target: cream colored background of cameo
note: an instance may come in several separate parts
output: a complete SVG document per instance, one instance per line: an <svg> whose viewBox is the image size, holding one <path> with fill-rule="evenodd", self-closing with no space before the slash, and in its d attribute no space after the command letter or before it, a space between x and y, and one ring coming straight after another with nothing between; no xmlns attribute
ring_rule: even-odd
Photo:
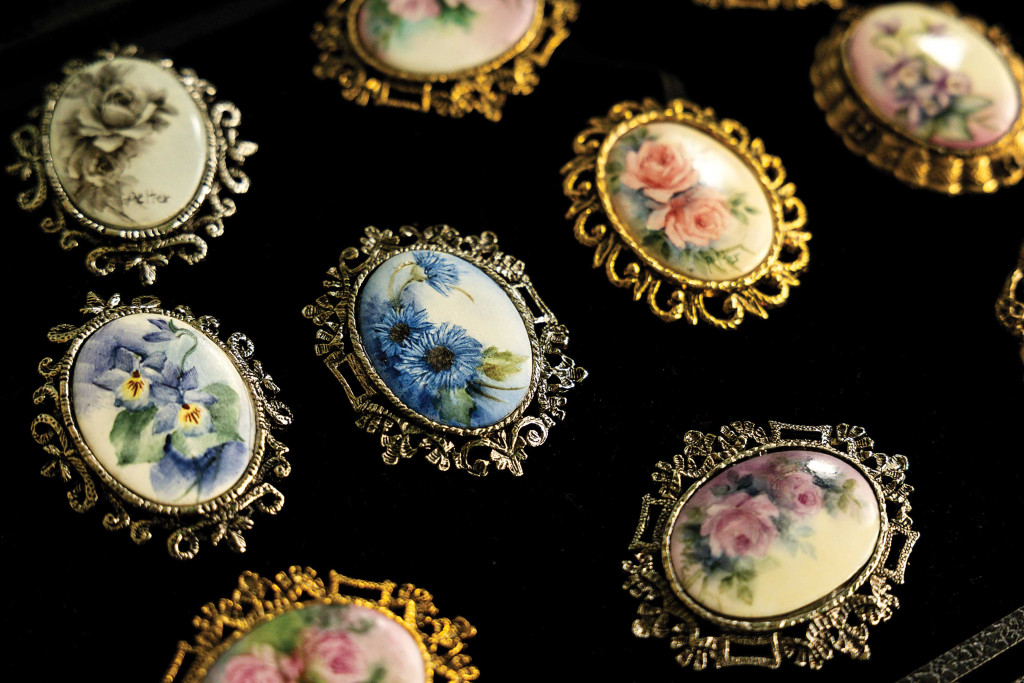
<svg viewBox="0 0 1024 683"><path fill-rule="evenodd" d="M714 281L727 281L737 279L756 269L770 253L775 229L775 217L763 186L759 179L743 159L714 137L696 128L677 122L653 122L637 127L616 140L609 152L607 169L610 188L609 196L614 212L644 253L669 269L690 278ZM644 244L644 239L656 232L645 228L651 213L665 206L667 202L653 200L642 191L629 188L621 179L627 170L629 153L638 147L636 135L647 133L646 140L681 146L687 158L699 175L699 186L719 192L727 198L742 192L745 203L757 213L746 213L747 225L730 216L731 226L716 240L707 245L718 251L734 254L736 258L734 265L717 258L716 265L701 265L685 253L702 251L688 246L685 250L674 248L667 254Z"/></svg>
<svg viewBox="0 0 1024 683"><path fill-rule="evenodd" d="M872 557L879 537L881 524L877 499L870 484L855 468L833 456L815 451L782 451L745 460L727 468L704 484L685 504L674 522L669 549L673 572L690 597L709 610L731 618L762 619L784 615L808 606L828 595L854 577ZM738 598L735 584L724 590L715 575L706 583L699 579L708 575L683 560L680 533L688 509L696 505L706 507L709 501L720 500L711 492L727 480L731 469L741 476L765 471L764 465L774 456L785 458L792 456L800 457L811 456L809 470L828 479L837 477L854 479L853 491L861 503L859 517L844 511L832 515L823 508L805 517L792 517L793 528L805 527L813 532L806 536L793 532L800 542L812 546L812 553L800 548L794 554L777 538L772 541L768 554L753 561L753 577L749 583L752 599L749 603ZM756 498L766 498L762 492Z"/></svg>
<svg viewBox="0 0 1024 683"><path fill-rule="evenodd" d="M247 386L229 356L205 335L183 321L174 319L174 324L194 335L198 342L195 351L187 357L185 366L197 368L199 389L214 383L227 384L237 394L239 410L237 433L242 437L246 452L244 461L235 457L230 470L215 479L215 487L202 492L201 496L178 500L177 491L161 492L154 487L151 470L160 466L160 462L138 462L125 465L118 465L117 450L110 437L115 420L122 407L115 405L115 393L96 384L113 365L117 346L139 355L163 352L171 362L180 362L190 343L190 338L180 338L167 342L149 342L143 337L158 330L150 320L172 320L167 316L146 313L124 316L106 323L85 340L77 354L71 372L71 406L75 423L85 442L105 471L128 489L141 497L164 505L190 505L209 501L228 491L241 477L252 458L256 432L256 413Z"/></svg>
<svg viewBox="0 0 1024 683"><path fill-rule="evenodd" d="M964 74L970 78L972 94L989 98L994 103L983 113L986 123L982 125L980 116L973 116L968 128L975 140L963 142L946 139L939 135L931 136L931 142L949 147L966 149L984 147L997 141L1010 131L1019 116L1021 107L1019 88L1008 63L985 37L948 13L919 3L898 3L874 8L857 21L846 45L847 56L857 85L879 112L886 118L905 129L896 115L899 105L877 72L887 64L886 54L871 43L885 26L906 28L929 24L946 26L944 33L917 37L913 42L914 50L926 55L950 72ZM914 137L928 142L928 137L915 133Z"/></svg>
<svg viewBox="0 0 1024 683"><path fill-rule="evenodd" d="M120 229L143 229L161 226L171 221L183 211L197 194L206 171L208 144L207 130L198 107L187 90L170 71L143 59L120 57L91 64L74 77L55 104L49 138L57 178L73 205L97 223ZM91 106L86 96L71 96L85 74L97 76L107 64L124 69L123 85L150 104L153 97L165 96L169 111L156 113L167 125L153 129L154 117L146 118L147 107L142 105L137 125L110 126L98 135L85 137L72 131L75 124ZM89 141L104 138L113 139L120 135L128 143L113 151L111 164L119 171L119 183L109 174L98 174L93 182L85 181L84 189L75 190L83 181L72 176L105 152ZM85 144L93 158L79 150ZM98 132L93 127L84 132ZM90 192L99 199L88 197Z"/></svg>
<svg viewBox="0 0 1024 683"><path fill-rule="evenodd" d="M374 20L373 1L368 0L358 13L358 32L364 48L383 64L396 70L419 75L455 73L483 65L497 58L515 46L532 25L539 0L467 0L462 4L476 13L467 26L429 16L411 22L398 16L398 21L387 37L375 36L371 26ZM396 9L403 4L421 6L436 3L440 9L446 0L419 0L419 2L393 2Z"/></svg>

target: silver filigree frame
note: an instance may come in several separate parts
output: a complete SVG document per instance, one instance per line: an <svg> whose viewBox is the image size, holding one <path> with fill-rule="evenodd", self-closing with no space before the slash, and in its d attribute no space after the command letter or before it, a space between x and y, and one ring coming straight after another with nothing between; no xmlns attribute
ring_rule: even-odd
<svg viewBox="0 0 1024 683"><path fill-rule="evenodd" d="M527 446L537 447L546 441L549 428L564 417L565 393L588 374L564 354L569 334L537 294L520 261L498 250L497 237L491 232L463 237L450 226L434 226L422 230L406 225L395 232L367 227L360 247L343 250L338 265L328 270L327 292L302 312L318 326L316 352L341 384L358 415L357 426L380 437L383 461L389 465L422 453L443 472L453 466L479 476L486 475L491 465L521 476ZM358 337L355 308L360 288L370 273L391 256L415 249L441 251L461 257L482 270L504 290L524 320L533 353L533 374L526 396L512 413L494 425L472 429L448 426L428 419L404 405L378 376ZM489 451L486 457L476 457L471 453L481 448Z"/></svg>
<svg viewBox="0 0 1024 683"><path fill-rule="evenodd" d="M890 584L903 584L909 555L920 534L913 530L908 497L913 489L904 482L908 464L905 456L873 452L874 444L862 428L840 423L837 427L796 425L772 421L767 431L751 422L735 422L722 428L719 435L690 431L685 434L683 455L676 455L671 462L659 462L652 479L661 486L656 495L645 494L638 526L628 549L634 556L622 565L629 576L623 588L642 601L632 628L637 637L669 638L679 664L699 670L712 666L753 665L777 669L786 660L817 670L838 652L859 660L869 658L868 627L889 619L899 604ZM676 579L668 557L668 540L675 519L684 503L704 482L736 462L780 449L799 449L821 452L842 459L866 477L878 498L881 519L879 536L871 558L854 577L814 603L792 613L769 619L731 619L707 610L690 599ZM899 537L903 545L894 554L893 543ZM735 655L736 646L742 647L745 654Z"/></svg>
<svg viewBox="0 0 1024 683"><path fill-rule="evenodd" d="M18 206L29 212L36 211L49 200L51 215L45 216L39 225L46 234L57 234L61 249L70 250L85 242L92 247L86 256L86 267L93 275L108 275L119 269L127 271L137 268L142 283L148 285L156 281L156 267L167 265L175 255L190 265L205 259L208 247L204 237L219 237L224 231L223 219L236 213L235 201L221 194L225 190L239 196L249 190L250 180L241 168L247 158L257 151L257 144L239 139L237 128L241 120L240 110L230 102L216 100L217 89L190 69L175 69L171 59L143 58L136 46L98 51L96 60L68 62L63 68L64 81L47 85L45 105L30 112L31 122L20 127L12 134L12 141L21 160L7 167L8 172L35 184L17 195ZM137 230L108 226L91 219L76 207L65 192L57 176L50 150L49 133L54 108L63 91L77 74L98 61L115 59L121 57L146 59L172 75L190 95L203 122L207 140L204 174L193 198L179 214L164 224Z"/></svg>
<svg viewBox="0 0 1024 683"><path fill-rule="evenodd" d="M128 529L131 539L139 545L151 539L154 527L172 530L167 540L168 554L177 559L190 559L198 553L201 538L208 538L214 546L226 538L234 551L243 553L247 547L243 532L253 527L253 511L274 515L283 508L284 496L268 479L281 480L290 474L291 467L285 456L289 449L272 435L270 430L291 424L291 409L274 397L280 390L258 360L253 360L254 344L245 336L236 332L223 341L218 336L219 321L209 316L196 317L186 306L164 311L159 300L153 297L138 298L123 306L118 294L105 301L91 292L81 313L90 317L83 325L61 324L49 330L49 341L69 344L61 361L44 358L37 368L46 381L32 396L36 406L52 401L51 413L38 414L31 424L32 436L50 458L40 472L48 478L59 477L69 486L68 502L77 513L92 509L102 495L113 509L103 517L103 526L109 530ZM161 504L145 498L127 488L106 470L86 443L75 422L71 394L71 375L77 353L85 341L98 329L118 318L141 313L162 314L188 324L225 352L245 384L254 409L255 435L250 461L241 477L226 492L204 503L176 506Z"/></svg>

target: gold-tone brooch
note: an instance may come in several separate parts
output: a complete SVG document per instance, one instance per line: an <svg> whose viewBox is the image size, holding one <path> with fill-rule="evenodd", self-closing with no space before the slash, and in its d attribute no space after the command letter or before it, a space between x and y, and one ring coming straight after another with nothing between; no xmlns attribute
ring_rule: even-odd
<svg viewBox="0 0 1024 683"><path fill-rule="evenodd" d="M1018 254L1016 267L1006 280L995 307L997 317L1015 339L1021 342L1021 357L1024 361L1024 302L1019 295L1020 284L1024 278L1024 246Z"/></svg>
<svg viewBox="0 0 1024 683"><path fill-rule="evenodd" d="M539 83L538 71L547 65L554 51L569 35L568 25L578 17L579 5L576 0L333 0L326 10L326 21L315 25L312 37L321 54L313 72L319 78L338 82L343 97L360 105L376 104L457 117L476 111L494 122L499 120L508 95L529 95Z"/></svg>
<svg viewBox="0 0 1024 683"><path fill-rule="evenodd" d="M167 551L176 559L192 559L200 549L200 539L227 543L238 553L246 550L245 532L254 526L253 513L277 514L283 506L284 496L268 479L282 479L290 473L286 447L271 435L271 429L291 424L291 411L275 397L279 389L254 356L253 342L236 332L223 341L218 336L218 321L210 316L197 317L185 306L165 311L158 299L147 296L122 305L118 294L105 301L90 292L82 312L88 319L82 324L61 324L49 330L48 339L68 346L62 359L43 358L38 369L46 382L33 393L33 402L47 410L32 421L31 434L47 455L41 474L67 484L69 505L77 512L87 512L103 499L109 508L101 523L108 530L128 530L132 541L142 545L159 529L168 530Z"/></svg>
<svg viewBox="0 0 1024 683"><path fill-rule="evenodd" d="M617 103L605 117L595 118L574 140L575 159L563 167L565 195L573 202L566 217L574 221L574 234L579 242L594 249L593 267L603 267L612 285L631 289L635 301L645 300L653 313L665 321L684 319L693 325L702 320L720 328L736 328L748 313L766 319L769 309L783 304L809 262L807 214L779 158L766 152L764 143L736 121L716 118L714 112L678 98L663 106L652 100Z"/></svg>
<svg viewBox="0 0 1024 683"><path fill-rule="evenodd" d="M826 114L828 125L840 135L849 149L908 184L954 195L964 193L989 193L1019 182L1024 174L1024 63L1002 31L977 18L962 15L953 5L905 2L880 5L870 9L852 7L843 12L831 35L819 43L811 75L817 104Z"/></svg>
<svg viewBox="0 0 1024 683"><path fill-rule="evenodd" d="M412 585L356 580L330 571L325 582L313 569L294 566L270 579L248 571L239 576L238 585L229 597L206 604L194 621L198 631L191 643L182 640L163 683L231 682L236 681L399 681L403 683L462 682L478 680L479 672L465 652L468 640L476 635L476 630L464 617L442 618L430 592Z"/></svg>
<svg viewBox="0 0 1024 683"><path fill-rule="evenodd" d="M158 266L167 265L174 256L191 265L205 258L208 247L204 238L223 234L223 220L237 211L234 201L222 193L244 194L249 189L250 179L239 167L258 147L237 137L241 114L231 102L216 101L216 88L189 69L176 70L169 59L143 58L135 46L100 51L94 61L71 61L64 66L64 81L46 87L46 104L30 112L32 122L18 128L11 137L20 159L7 170L34 185L16 196L19 207L31 213L48 206L48 214L40 221L44 232L54 234L65 251L85 243L89 248L85 261L89 273L102 276L120 270L137 271L143 284L153 284Z"/></svg>
<svg viewBox="0 0 1024 683"><path fill-rule="evenodd" d="M640 521L622 567L629 577L623 587L641 602L632 629L637 638L667 638L680 665L698 670L746 664L778 669L785 661L816 670L838 654L867 660L869 628L889 619L899 604L891 584L902 584L910 553L920 533L913 530L908 497L913 489L905 483L907 457L874 452L874 443L859 426L807 426L770 422L768 431L750 422L735 422L721 429L719 435L690 431L685 435L683 453L657 465L652 479L660 486L656 494L644 495Z"/></svg>
<svg viewBox="0 0 1024 683"><path fill-rule="evenodd" d="M360 247L343 250L337 266L328 270L327 292L302 312L318 326L315 350L340 383L358 415L357 426L379 437L387 465L421 454L443 471L453 467L485 476L491 466L521 476L527 448L544 444L550 428L565 415L566 392L588 375L565 354L569 334L537 294L520 261L499 250L494 233L466 236L445 225L422 230L407 226L396 231L367 228Z"/></svg>

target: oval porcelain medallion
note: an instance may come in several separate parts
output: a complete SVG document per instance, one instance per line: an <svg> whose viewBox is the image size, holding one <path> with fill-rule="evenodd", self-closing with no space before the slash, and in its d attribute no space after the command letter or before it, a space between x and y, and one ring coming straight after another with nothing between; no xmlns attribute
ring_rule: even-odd
<svg viewBox="0 0 1024 683"><path fill-rule="evenodd" d="M672 524L668 546L669 564L667 570L687 596L706 609L729 618L760 619L782 616L812 605L853 579L870 560L880 539L881 517L874 489L860 472L839 458L819 452L788 449L750 458L729 466L699 487L682 506Z"/></svg>
<svg viewBox="0 0 1024 683"><path fill-rule="evenodd" d="M366 0L358 12L358 37L364 49L383 65L397 71L416 75L451 74L486 65L513 49L530 29L538 9L539 0Z"/></svg>
<svg viewBox="0 0 1024 683"><path fill-rule="evenodd" d="M206 679L214 683L240 683L244 681L329 681L333 683L423 683L426 679L427 663L419 642L400 621L378 610L354 604L318 604L290 611L254 628L219 657Z"/></svg>
<svg viewBox="0 0 1024 683"><path fill-rule="evenodd" d="M1009 133L1020 115L1021 105L1019 87L1007 62L987 38L961 20L935 8L916 3L900 3L878 7L869 11L855 23L849 32L844 56L854 84L873 110L887 122L919 141L956 149L975 149L990 145Z"/></svg>
<svg viewBox="0 0 1024 683"><path fill-rule="evenodd" d="M255 409L247 385L227 353L200 331L186 323L161 314L135 313L108 321L86 339L78 351L71 370L71 405L75 425L100 466L115 480L136 495L159 504L175 506L193 505L209 501L228 491L244 474L253 456L256 427Z"/></svg>
<svg viewBox="0 0 1024 683"><path fill-rule="evenodd" d="M361 344L379 377L407 408L432 421L452 427L477 428L493 425L507 417L528 397L533 371L532 345L524 319L504 289L482 270L458 256L438 251L416 250L400 253L382 262L364 282L358 300L356 317Z"/></svg>
<svg viewBox="0 0 1024 683"><path fill-rule="evenodd" d="M73 206L97 223L121 229L147 229L170 223L186 209L198 193L207 169L209 140L203 116L192 97L173 72L145 59L118 57L89 65L71 79L55 103L49 130L49 143L56 179Z"/></svg>
<svg viewBox="0 0 1024 683"><path fill-rule="evenodd" d="M609 210L617 220L617 226L642 254L669 271L690 278L708 281L734 281L756 269L770 254L775 228L775 217L764 188L759 179L744 160L712 136L696 128L678 122L653 122L637 126L617 139L609 150L601 191Z"/></svg>

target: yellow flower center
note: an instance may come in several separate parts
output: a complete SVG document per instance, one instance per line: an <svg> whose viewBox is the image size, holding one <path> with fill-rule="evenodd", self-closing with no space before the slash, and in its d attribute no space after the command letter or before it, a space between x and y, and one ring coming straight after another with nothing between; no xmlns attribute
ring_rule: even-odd
<svg viewBox="0 0 1024 683"><path fill-rule="evenodd" d="M203 413L202 406L188 403L182 405L178 415L178 419L183 426L187 428L192 427L197 427L200 425Z"/></svg>
<svg viewBox="0 0 1024 683"><path fill-rule="evenodd" d="M123 398L127 400L138 400L143 397L148 388L147 381L142 378L139 371L133 371L130 376L123 384L121 390Z"/></svg>

